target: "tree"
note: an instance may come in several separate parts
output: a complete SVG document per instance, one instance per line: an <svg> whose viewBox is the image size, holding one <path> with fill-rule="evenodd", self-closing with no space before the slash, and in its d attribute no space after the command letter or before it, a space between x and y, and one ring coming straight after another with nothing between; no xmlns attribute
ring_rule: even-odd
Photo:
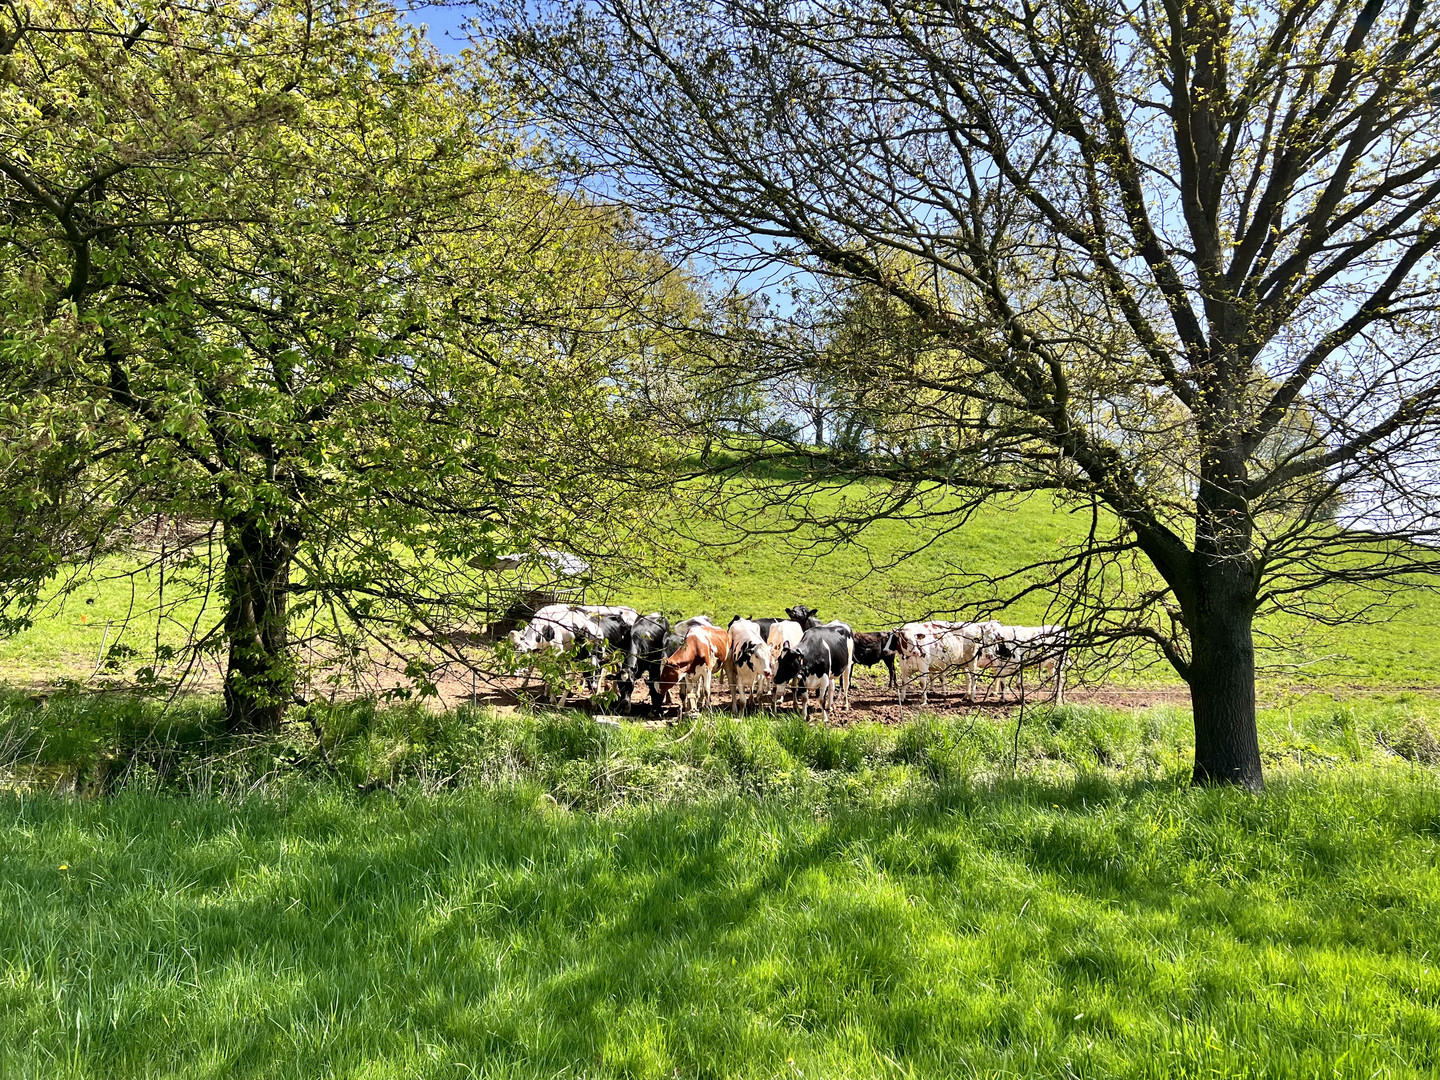
<svg viewBox="0 0 1440 1080"><path fill-rule="evenodd" d="M1255 722L1254 616L1334 584L1372 585L1437 568L1432 552L1409 542L1434 537L1440 374L1435 335L1440 161L1436 15L1424 1L1266 0L1247 6L1204 0L1030 3L1026 0L869 0L839 5L754 4L740 0L602 0L581 10L494 20L554 131L616 177L614 196L665 225L674 243L781 263L826 282L856 282L895 301L931 347L855 375L856 390L915 406L887 413L934 436L926 453L899 449L871 474L892 479L891 508L942 482L983 496L1042 488L1097 511L1089 543L1054 568L1097 619L1103 568L1141 557L1153 571L1105 631L1151 640L1191 687L1196 737L1195 782L1263 784ZM1321 510L1343 494L1348 514L1335 522Z"/></svg>
<svg viewBox="0 0 1440 1080"><path fill-rule="evenodd" d="M643 346L643 311L668 268L648 254L619 212L562 195L516 135L517 116L476 55L446 63L384 2L219 3L202 8L105 0L79 5L41 1L0 7L0 219L3 405L12 425L0 457L10 621L28 618L41 580L69 561L92 564L139 520L158 516L200 523L209 543L180 550L169 580L217 595L219 622L196 633L196 649L224 651L226 717L232 730L273 730L297 695L296 625L336 640L332 661L361 651L360 634L400 650L406 635L477 606L481 587L468 562L531 543L603 549L633 521L642 494L625 482L624 465L652 454L620 404L628 353Z"/></svg>

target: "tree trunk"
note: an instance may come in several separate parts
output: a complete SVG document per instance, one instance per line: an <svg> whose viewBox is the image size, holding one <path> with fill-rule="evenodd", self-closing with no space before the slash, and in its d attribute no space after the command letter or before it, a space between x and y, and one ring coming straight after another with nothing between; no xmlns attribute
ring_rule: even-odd
<svg viewBox="0 0 1440 1080"><path fill-rule="evenodd" d="M295 668L288 644L287 617L290 567L294 552L294 540L283 529L277 531L252 518L225 524L226 563L224 583L227 609L224 623L229 652L224 688L226 727L230 733L276 731L294 694Z"/></svg>
<svg viewBox="0 0 1440 1080"><path fill-rule="evenodd" d="M1223 562L1200 574L1195 609L1189 617L1192 652L1189 675L1196 745L1193 781L1196 785L1235 784L1258 792L1264 786L1258 743L1255 694L1255 661L1252 628L1254 608L1252 575L1247 566Z"/></svg>

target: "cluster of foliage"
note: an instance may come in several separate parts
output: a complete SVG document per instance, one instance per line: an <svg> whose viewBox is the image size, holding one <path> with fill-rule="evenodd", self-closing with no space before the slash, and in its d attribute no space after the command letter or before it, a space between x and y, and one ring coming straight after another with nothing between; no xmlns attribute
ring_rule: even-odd
<svg viewBox="0 0 1440 1080"><path fill-rule="evenodd" d="M0 566L9 628L31 617L40 585L64 564L86 563L149 528L174 604L203 591L219 598L217 623L192 628L195 648L226 653L226 704L234 727L272 728L296 693L295 628L331 639L330 663L364 652L355 635L376 632L392 647L417 630L441 631L481 601L475 563L533 543L605 552L630 528L639 501L626 469L661 452L625 414L630 358L657 349L646 313L683 293L621 215L557 189L520 133L520 117L478 53L442 58L390 3L360 0L224 2L193 9L162 2L32 0L0 6L0 403L9 433L0 452Z"/></svg>

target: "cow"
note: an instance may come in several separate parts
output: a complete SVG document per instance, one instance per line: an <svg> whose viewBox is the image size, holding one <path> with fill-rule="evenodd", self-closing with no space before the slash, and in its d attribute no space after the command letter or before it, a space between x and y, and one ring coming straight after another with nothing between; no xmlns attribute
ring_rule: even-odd
<svg viewBox="0 0 1440 1080"><path fill-rule="evenodd" d="M509 632L508 637L518 656L549 652L557 654L578 653L587 650L589 645L604 638L605 630L583 610L573 605L555 604L540 608L524 629ZM563 684L554 699L562 708L569 693L568 684ZM526 677L533 671L533 663Z"/></svg>
<svg viewBox="0 0 1440 1080"><path fill-rule="evenodd" d="M1020 701L1024 701L1024 672L1036 670L1042 683L1047 673L1053 674L1055 684L1051 700L1056 704L1063 703L1064 673L1069 645L1069 635L1067 627L1055 625L1032 627L1007 626L997 623L985 624L983 645L978 657L978 665L991 670L1003 703L1008 680L1020 675ZM987 685L985 697L990 693Z"/></svg>
<svg viewBox="0 0 1440 1080"><path fill-rule="evenodd" d="M692 627L677 651L666 657L663 663L660 682L662 693L666 698L671 687L681 684L680 701L680 712L685 713L687 700L698 686L700 693L695 712L702 706L712 708L712 680L717 669L723 674L728 670L731 638L728 630L712 626L697 625Z"/></svg>
<svg viewBox="0 0 1440 1080"><path fill-rule="evenodd" d="M922 705L928 705L928 695L932 678L957 669L965 673L969 698L974 699L978 655L983 645L984 624L938 621L908 622L896 633L900 672L896 687L898 702L903 705L910 685L919 676L922 689Z"/></svg>
<svg viewBox="0 0 1440 1080"><path fill-rule="evenodd" d="M589 634L590 617L571 605L553 604L540 608L523 629L512 631L507 635L517 653L522 655L542 651L564 651L574 643L577 633Z"/></svg>
<svg viewBox="0 0 1440 1080"><path fill-rule="evenodd" d="M643 616L630 628L623 661L616 678L617 702L628 715L631 709L631 702L636 682L643 676L649 688L652 708L659 712L668 701L660 690L661 667L666 656L675 649L666 649L666 641L670 629L668 621L658 612ZM683 642L683 638L676 642L676 648Z"/></svg>
<svg viewBox="0 0 1440 1080"><path fill-rule="evenodd" d="M758 703L767 686L773 683L774 671L772 650L758 623L736 617L730 624L731 648L727 671L732 693L732 711L743 711L752 698Z"/></svg>
<svg viewBox="0 0 1440 1080"><path fill-rule="evenodd" d="M791 620L770 620L771 624L766 636L772 654L772 658L775 662L787 647L794 648L798 646L804 631L799 624ZM771 709L778 709L778 704L780 683L772 678L771 687ZM792 702L798 702L798 688Z"/></svg>
<svg viewBox="0 0 1440 1080"><path fill-rule="evenodd" d="M777 686L796 682L796 695L803 703L803 718L808 720L809 692L815 692L820 702L823 721L828 723L828 713L833 704L835 686L838 682L847 687L853 658L854 638L848 627L839 625L817 626L805 631L796 647L786 646L776 661L775 680Z"/></svg>
<svg viewBox="0 0 1440 1080"><path fill-rule="evenodd" d="M638 619L638 613L629 607L552 604L538 610L524 629L511 632L508 636L518 656L541 652L572 653L580 660L593 666L588 678L592 694L598 691L603 677L603 666L609 649L624 649L628 642L629 629ZM561 690L558 703L563 705L569 690Z"/></svg>
<svg viewBox="0 0 1440 1080"><path fill-rule="evenodd" d="M595 643L606 640L611 632L608 628L620 625L633 626L639 617L633 608L614 606L591 606L564 604L550 604L538 610L525 628L511 632L508 636L518 653L522 654L549 649L566 649L579 637ZM603 627L600 620L609 620Z"/></svg>
<svg viewBox="0 0 1440 1080"><path fill-rule="evenodd" d="M896 686L895 659L899 650L899 634L897 630L881 632L856 633L854 663L858 665L871 666L882 663L886 666L889 674L888 687L893 690Z"/></svg>
<svg viewBox="0 0 1440 1080"><path fill-rule="evenodd" d="M820 625L818 618L818 611L809 608L802 604L798 604L794 607L785 609L787 617L801 626L802 630L807 630Z"/></svg>

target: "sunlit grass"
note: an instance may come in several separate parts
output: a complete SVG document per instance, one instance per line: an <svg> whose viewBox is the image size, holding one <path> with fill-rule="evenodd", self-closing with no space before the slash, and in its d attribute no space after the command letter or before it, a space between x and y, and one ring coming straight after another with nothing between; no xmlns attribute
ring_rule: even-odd
<svg viewBox="0 0 1440 1080"><path fill-rule="evenodd" d="M1264 796L1188 787L1189 717L1180 709L1027 708L1025 716L923 717L903 727L806 725L791 717L704 718L691 725L610 728L580 714L443 713L359 703L317 716L328 750L322 760L307 723L256 743L224 739L214 704L197 700L162 715L153 702L58 695L39 707L14 694L0 701L0 771L13 787L0 801L0 1077L866 1076L1431 1076L1440 1064L1440 783L1440 702L1404 693L1366 702L1298 698L1262 714L1261 739L1272 785Z"/></svg>
<svg viewBox="0 0 1440 1080"><path fill-rule="evenodd" d="M1440 973L1432 953L1440 914L1440 793L1430 772L1370 766L1280 779L1264 797L1190 790L1177 778L910 782L877 801L799 784L790 794L622 802L600 813L567 811L534 782L399 799L312 789L236 802L165 797L134 790L97 802L5 797L0 916L0 1070L6 1077L865 1076L1431 1076L1440 1065Z"/></svg>
<svg viewBox="0 0 1440 1080"><path fill-rule="evenodd" d="M1038 497L993 507L894 568L895 556L919 546L924 534L905 521L880 521L853 543L816 550L814 559L797 553L793 537L762 535L743 540L698 521L692 531L726 546L676 549L680 568L654 579L637 576L592 591L592 597L683 617L703 611L725 622L733 615L774 615L798 601L818 609L823 619L842 618L859 629L884 629L908 618L944 614L962 598L934 593L934 583L957 574L993 574L1059 551L1083 533L1086 522ZM1324 629L1287 616L1261 620L1262 662L1281 665L1261 676L1270 684L1347 684L1430 687L1440 685L1440 594L1414 588L1396 596L1375 621ZM130 614L122 642L138 652L121 667L126 675L145 665L156 641L157 620L148 612L157 599L159 581L151 574L130 581L112 575L120 563L106 567L111 577L73 595L62 609L47 613L33 629L0 643L0 681L39 684L63 678L88 678ZM178 645L200 610L191 602L158 626L161 644ZM1055 617L1039 593L1003 614L1009 621L1028 624ZM1169 666L1157 664L1139 672L1111 673L1110 680L1177 683Z"/></svg>

